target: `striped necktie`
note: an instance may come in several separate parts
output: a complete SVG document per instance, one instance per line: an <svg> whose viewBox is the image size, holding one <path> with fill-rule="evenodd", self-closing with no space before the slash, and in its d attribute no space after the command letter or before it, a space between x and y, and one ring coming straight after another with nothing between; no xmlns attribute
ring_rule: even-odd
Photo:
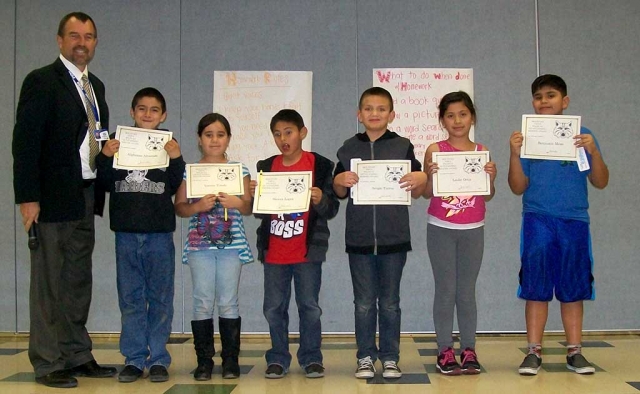
<svg viewBox="0 0 640 394"><path fill-rule="evenodd" d="M96 170L95 159L99 152L99 146L95 137L96 121L93 108L96 108L89 82L87 76L83 74L82 79L83 88L86 94L84 99L85 103L89 126L87 130L89 141L90 152L89 157L89 164L92 171Z"/></svg>

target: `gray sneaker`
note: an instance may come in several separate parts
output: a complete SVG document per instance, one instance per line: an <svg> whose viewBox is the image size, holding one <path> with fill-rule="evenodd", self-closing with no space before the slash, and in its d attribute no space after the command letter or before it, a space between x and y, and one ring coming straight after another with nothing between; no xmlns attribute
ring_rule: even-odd
<svg viewBox="0 0 640 394"><path fill-rule="evenodd" d="M320 378L324 377L324 372L325 370L321 363L312 363L305 368L305 373L307 378Z"/></svg>
<svg viewBox="0 0 640 394"><path fill-rule="evenodd" d="M591 374L595 373L595 369L586 359L581 353L577 353L567 357L567 368L579 374Z"/></svg>
<svg viewBox="0 0 640 394"><path fill-rule="evenodd" d="M268 365L266 370L265 373L265 378L270 379L280 379L284 377L286 375L287 371L282 366L278 364L273 363Z"/></svg>
<svg viewBox="0 0 640 394"><path fill-rule="evenodd" d="M534 353L528 353L519 367L518 371L520 375L529 376L537 375L538 372L541 366L542 361L541 357Z"/></svg>

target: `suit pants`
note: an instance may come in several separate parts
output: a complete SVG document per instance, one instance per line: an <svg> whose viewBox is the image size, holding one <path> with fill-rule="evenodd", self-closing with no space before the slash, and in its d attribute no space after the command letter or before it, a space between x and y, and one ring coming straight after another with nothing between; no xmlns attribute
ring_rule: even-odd
<svg viewBox="0 0 640 394"><path fill-rule="evenodd" d="M95 242L94 213L94 185L84 188L85 206L85 216L80 220L64 222L38 223L38 232L39 248L31 252L30 315L30 325L29 358L34 368L36 377L44 376L54 371L74 367L93 360L91 352L92 343L85 326L88 316L92 293L92 254Z"/></svg>

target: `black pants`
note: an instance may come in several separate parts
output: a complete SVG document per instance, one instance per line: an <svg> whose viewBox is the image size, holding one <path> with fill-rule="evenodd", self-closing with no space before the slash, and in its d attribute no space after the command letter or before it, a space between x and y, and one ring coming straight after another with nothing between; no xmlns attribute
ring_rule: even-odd
<svg viewBox="0 0 640 394"><path fill-rule="evenodd" d="M37 378L54 371L74 367L94 359L91 353L92 343L85 326L88 316L92 291L92 254L95 242L94 215L94 186L85 187L85 215L82 220L66 222L48 223L42 222L38 223L39 249L31 251L30 316L30 327L29 356Z"/></svg>

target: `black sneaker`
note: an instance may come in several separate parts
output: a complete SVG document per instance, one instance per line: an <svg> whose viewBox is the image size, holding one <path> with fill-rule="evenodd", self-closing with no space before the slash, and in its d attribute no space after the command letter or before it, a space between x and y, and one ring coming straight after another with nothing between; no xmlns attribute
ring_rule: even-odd
<svg viewBox="0 0 640 394"><path fill-rule="evenodd" d="M324 368L321 364L317 363L313 363L305 367L305 373L307 378L320 378L324 377Z"/></svg>
<svg viewBox="0 0 640 394"><path fill-rule="evenodd" d="M388 360L390 361L385 361L383 364L383 378L390 379L397 379L401 377L402 376L402 372L398 366L396 361L394 361Z"/></svg>
<svg viewBox="0 0 640 394"><path fill-rule="evenodd" d="M455 355L453 348L449 347L443 351L438 355L437 360L436 367L439 372L446 375L453 375L453 376L461 374L461 367L456 360Z"/></svg>
<svg viewBox="0 0 640 394"><path fill-rule="evenodd" d="M532 353L527 354L519 367L518 371L520 375L529 376L537 375L538 372L541 366L542 360L540 356L534 352L530 352Z"/></svg>
<svg viewBox="0 0 640 394"><path fill-rule="evenodd" d="M467 375L471 375L478 374L482 371L479 363L477 359L477 355L474 349L470 348L466 348L460 355L461 363L461 369L463 374Z"/></svg>
<svg viewBox="0 0 640 394"><path fill-rule="evenodd" d="M164 382L169 380L169 375L167 370L165 366L159 365L154 365L150 368L149 373L149 377L150 381L155 383L160 382Z"/></svg>
<svg viewBox="0 0 640 394"><path fill-rule="evenodd" d="M286 373L286 372L282 366L278 364L269 364L265 372L265 377L269 379L279 379L284 377Z"/></svg>
<svg viewBox="0 0 640 394"><path fill-rule="evenodd" d="M376 370L373 362L370 356L358 359L358 365L357 369L355 373L355 377L361 379L369 379L374 377Z"/></svg>
<svg viewBox="0 0 640 394"><path fill-rule="evenodd" d="M143 375L143 371L136 367L132 365L126 365L123 370L119 373L118 377L118 381L123 383L127 383L134 382Z"/></svg>
<svg viewBox="0 0 640 394"><path fill-rule="evenodd" d="M567 356L567 368L579 374L595 374L595 369L586 359L581 353L576 353L570 356Z"/></svg>

